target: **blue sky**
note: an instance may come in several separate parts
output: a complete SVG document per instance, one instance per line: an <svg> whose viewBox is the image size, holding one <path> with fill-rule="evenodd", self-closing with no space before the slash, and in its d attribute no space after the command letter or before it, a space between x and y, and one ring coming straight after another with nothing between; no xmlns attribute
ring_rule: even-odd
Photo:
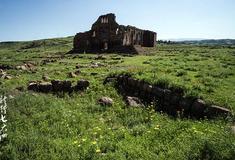
<svg viewBox="0 0 235 160"><path fill-rule="evenodd" d="M78 32L89 30L93 22L97 19L99 15L109 13L115 13L119 24L130 25L134 25L143 29L149 29L158 32L158 39L187 38L211 38L215 39L224 38L235 38L235 0L0 0L0 41L30 40L46 38L61 37L74 35Z"/></svg>

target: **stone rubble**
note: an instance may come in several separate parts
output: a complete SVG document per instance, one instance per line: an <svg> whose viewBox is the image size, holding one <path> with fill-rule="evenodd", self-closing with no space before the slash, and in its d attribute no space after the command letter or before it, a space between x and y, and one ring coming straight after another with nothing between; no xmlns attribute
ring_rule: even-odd
<svg viewBox="0 0 235 160"><path fill-rule="evenodd" d="M183 97L182 91L178 92L168 88L163 88L159 86L152 85L142 80L135 79L128 75L117 75L108 77L104 80L104 84L111 82L115 82L115 85L119 92L125 96L133 96L141 99L148 103L157 102L157 106L155 106L155 110L162 111L174 116L178 115L179 113L184 116L188 116L198 118L205 118L203 117L212 118L218 116L227 116L232 114L230 110L226 108L208 104L205 103L202 99L190 97ZM128 100L127 103L131 103Z"/></svg>
<svg viewBox="0 0 235 160"><path fill-rule="evenodd" d="M50 82L30 82L28 86L28 90L32 90L32 91L45 93L54 92L54 93L61 92L68 92L70 93L74 91L82 91L86 90L89 86L90 85L89 81L85 80L78 80L76 85L74 86L72 86L72 82L70 81L64 80L53 80Z"/></svg>
<svg viewBox="0 0 235 160"><path fill-rule="evenodd" d="M105 106L109 106L113 105L113 100L109 97L101 97L98 101L99 104Z"/></svg>

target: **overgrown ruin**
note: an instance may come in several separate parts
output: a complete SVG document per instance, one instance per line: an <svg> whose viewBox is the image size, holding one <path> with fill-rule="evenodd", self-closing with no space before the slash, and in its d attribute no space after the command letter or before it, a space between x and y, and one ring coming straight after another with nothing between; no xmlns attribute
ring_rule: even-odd
<svg viewBox="0 0 235 160"><path fill-rule="evenodd" d="M232 112L229 109L222 107L210 104L206 104L203 100L196 97L185 97L183 94L183 90L179 89L173 89L161 87L162 86L152 85L145 81L132 78L130 75L121 74L117 75L106 77L104 84L110 82L114 82L116 88L121 95L123 95L124 99L132 98L136 98L141 100L144 104L149 105L153 105L154 109L160 112L164 112L175 117L176 116L186 117L199 119L202 118L214 118L219 116L224 117L231 116Z"/></svg>
<svg viewBox="0 0 235 160"><path fill-rule="evenodd" d="M72 53L82 53L87 52L94 53L100 53L104 52L106 53L110 52L127 53L139 53L143 52L143 47L155 47L156 45L157 34L152 31L139 29L133 26L129 26L119 25L116 21L116 15L112 14L101 15L98 19L92 26L91 30L83 33L77 33L74 38L73 47Z"/></svg>

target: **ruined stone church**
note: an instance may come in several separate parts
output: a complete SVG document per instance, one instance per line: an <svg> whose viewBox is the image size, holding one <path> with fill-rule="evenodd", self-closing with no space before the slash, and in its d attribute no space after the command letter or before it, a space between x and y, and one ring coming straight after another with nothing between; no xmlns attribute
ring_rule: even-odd
<svg viewBox="0 0 235 160"><path fill-rule="evenodd" d="M77 33L74 38L73 47L72 53L107 53L111 52L126 53L140 53L143 51L143 47L155 47L156 43L157 35L156 33L152 31L139 29L133 26L129 26L119 25L116 21L115 15L111 13L111 14L102 15L98 19L92 26L91 30L83 33Z"/></svg>

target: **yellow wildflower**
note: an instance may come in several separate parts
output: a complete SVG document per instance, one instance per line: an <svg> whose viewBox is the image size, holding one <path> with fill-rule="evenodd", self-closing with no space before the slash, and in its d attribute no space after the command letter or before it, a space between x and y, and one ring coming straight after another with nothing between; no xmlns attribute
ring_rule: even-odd
<svg viewBox="0 0 235 160"><path fill-rule="evenodd" d="M100 149L96 149L96 153L100 153L102 151Z"/></svg>
<svg viewBox="0 0 235 160"><path fill-rule="evenodd" d="M93 146L94 145L98 143L95 141L92 142Z"/></svg>

